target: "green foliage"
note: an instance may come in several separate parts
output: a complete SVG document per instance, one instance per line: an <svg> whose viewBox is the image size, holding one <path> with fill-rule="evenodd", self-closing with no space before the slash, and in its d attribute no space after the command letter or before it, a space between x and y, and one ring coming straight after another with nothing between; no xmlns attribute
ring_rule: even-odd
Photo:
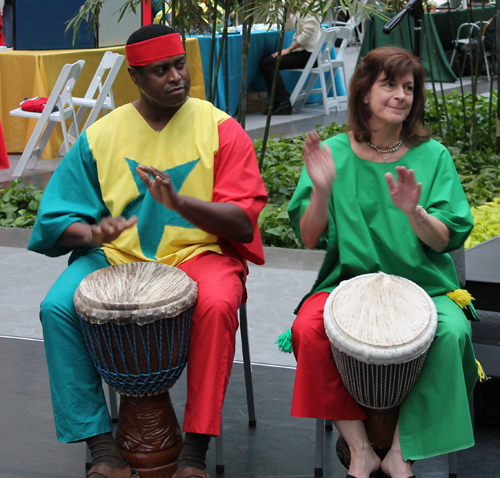
<svg viewBox="0 0 500 478"><path fill-rule="evenodd" d="M475 149L479 151L485 151L496 144L496 122L494 117L497 107L497 92L492 92L491 103L489 97L478 95L474 99L472 93L468 92L461 93L457 92L438 97L438 109L435 103L431 91L428 92L429 99L426 105L424 122L432 128L433 136L437 140L440 134L438 123L440 121L443 131L442 143L448 145L453 145L464 152L470 149L472 108L474 111L476 124L475 133Z"/></svg>
<svg viewBox="0 0 500 478"><path fill-rule="evenodd" d="M0 197L0 226L7 227L32 228L35 222L38 209L43 192L42 187L35 187L31 185L25 187L22 183L22 178L12 182L11 185L1 190Z"/></svg>
<svg viewBox="0 0 500 478"><path fill-rule="evenodd" d="M500 235L500 198L495 198L494 200L483 205L471 208L471 211L474 219L475 225L465 244L466 248L470 247L497 236Z"/></svg>
<svg viewBox="0 0 500 478"><path fill-rule="evenodd" d="M494 197L498 195L500 190L500 156L496 155L490 148L483 151L469 152L464 153L460 151L460 147L447 147L455 163L461 182L470 205L473 206L478 206L488 201L492 201Z"/></svg>
<svg viewBox="0 0 500 478"><path fill-rule="evenodd" d="M269 201L259 217L259 223L265 246L269 246L304 249L305 247L295 234L291 228L287 212L287 207L301 175L303 164L302 152L306 135L302 134L298 136L288 138L271 137L268 142L261 173L269 195ZM331 126L323 127L316 127L322 141L343 131L344 127L333 122ZM256 140L254 145L257 155L260 151L262 146L262 140Z"/></svg>

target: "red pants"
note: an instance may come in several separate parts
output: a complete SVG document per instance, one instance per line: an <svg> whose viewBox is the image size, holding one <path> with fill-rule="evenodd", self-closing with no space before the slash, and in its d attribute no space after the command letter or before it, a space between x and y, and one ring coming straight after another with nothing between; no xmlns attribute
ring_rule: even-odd
<svg viewBox="0 0 500 478"><path fill-rule="evenodd" d="M222 409L224 398L231 372L235 349L235 338L238 327L238 308L246 300L244 284L247 270L244 261L213 253L203 253L177 266L198 283L198 299L192 316L187 368L188 389L183 428L184 432L199 433L218 436L220 432Z"/></svg>
<svg viewBox="0 0 500 478"><path fill-rule="evenodd" d="M319 292L308 298L302 305L292 328L292 341L294 354L297 361L297 365L291 413L292 416L336 420L365 420L366 416L360 407L349 394L342 381L332 357L330 342L325 332L323 314L324 306L329 294L324 292Z"/></svg>

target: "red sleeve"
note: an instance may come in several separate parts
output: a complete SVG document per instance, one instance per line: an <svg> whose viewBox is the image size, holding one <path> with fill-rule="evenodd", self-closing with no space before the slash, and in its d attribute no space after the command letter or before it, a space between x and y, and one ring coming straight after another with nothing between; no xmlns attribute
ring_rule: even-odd
<svg viewBox="0 0 500 478"><path fill-rule="evenodd" d="M267 203L267 193L259 169L252 141L238 123L233 118L229 118L218 126L219 136L219 149L214 158L214 188L212 202L228 202L236 204L243 209L248 216L254 228L254 236L252 242L244 244L229 240L223 240L228 245L242 257L256 264L261 265L265 262L261 236L258 226L259 213Z"/></svg>

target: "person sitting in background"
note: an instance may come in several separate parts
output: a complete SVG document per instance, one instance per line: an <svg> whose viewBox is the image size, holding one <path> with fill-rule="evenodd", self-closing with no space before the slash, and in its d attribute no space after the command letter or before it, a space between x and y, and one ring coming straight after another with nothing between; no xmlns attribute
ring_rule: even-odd
<svg viewBox="0 0 500 478"><path fill-rule="evenodd" d="M286 27L289 30L296 30L293 36L293 41L290 46L282 50L282 56L279 67L280 70L304 68L320 37L320 20L314 14L308 14L303 16L299 13L289 15ZM272 115L291 115L293 108L290 102L290 95L280 74L278 72ZM274 75L278 55L278 51L263 59L260 64L260 69L265 80L269 93L272 91Z"/></svg>

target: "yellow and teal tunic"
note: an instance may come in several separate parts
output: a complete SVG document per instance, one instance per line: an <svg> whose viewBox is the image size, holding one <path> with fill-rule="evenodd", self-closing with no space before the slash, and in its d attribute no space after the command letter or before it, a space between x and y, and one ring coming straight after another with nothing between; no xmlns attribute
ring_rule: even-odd
<svg viewBox="0 0 500 478"><path fill-rule="evenodd" d="M104 244L102 248L110 264L140 261L156 261L175 266L192 257L205 251L221 252L221 247L229 246L244 258L261 265L264 261L259 230L257 226L258 215L268 198L259 174L251 141L240 141L243 130L236 121L206 101L190 98L159 133L152 129L131 103L113 111L87 129L59 166L43 196L37 220L28 249L51 256L66 254L70 250L57 242L61 234L73 222L97 223L105 216L138 216L138 224L124 231L114 242ZM244 245L221 240L189 223L176 212L168 209L155 201L135 170L139 164L152 166L168 173L177 192L204 201L236 203L245 211L254 225L254 242Z"/></svg>

